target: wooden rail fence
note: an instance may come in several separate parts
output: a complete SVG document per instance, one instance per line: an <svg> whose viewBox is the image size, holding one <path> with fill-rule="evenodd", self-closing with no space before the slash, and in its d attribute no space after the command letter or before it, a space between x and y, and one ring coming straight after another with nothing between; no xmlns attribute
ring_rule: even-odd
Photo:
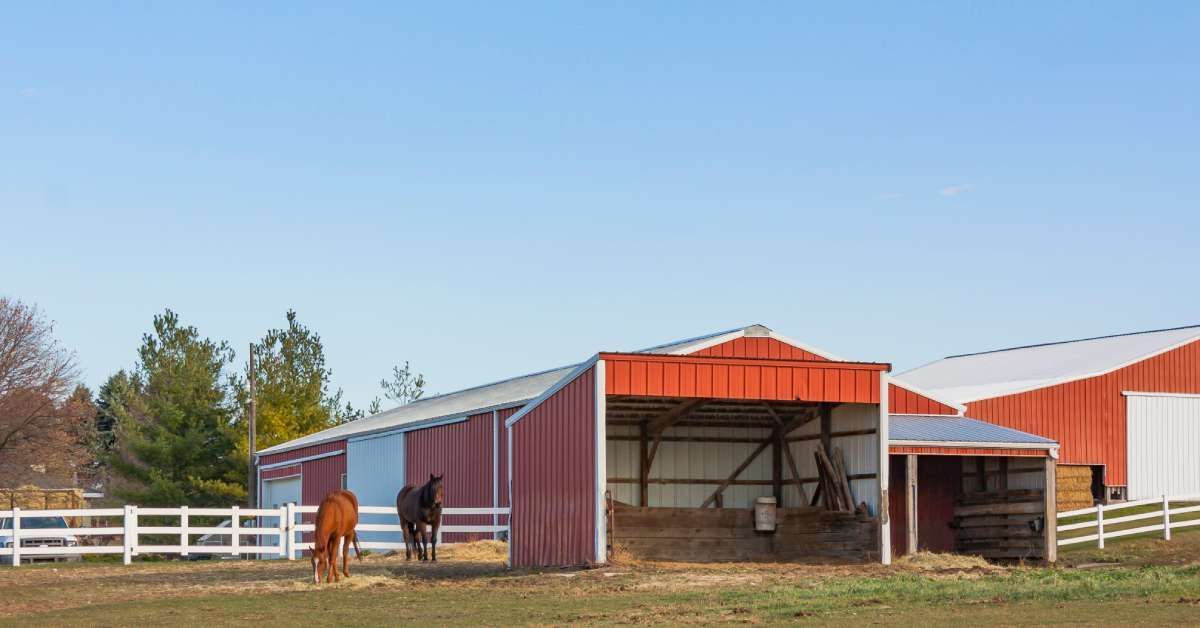
<svg viewBox="0 0 1200 628"><path fill-rule="evenodd" d="M317 506L289 504L276 508L202 508L185 506L169 508L127 506L115 508L23 510L19 508L0 511L0 557L10 557L13 566L19 566L23 558L54 557L94 554L121 554L125 564L130 564L134 556L146 554L176 554L182 556L197 554L272 557L296 559L298 552L311 549L313 544L296 535L314 531L314 524L298 521L299 515L316 513ZM121 525L92 526L45 529L22 529L21 521L43 517L59 517L82 520L121 518ZM363 549L391 550L404 548L401 525L360 522L355 531L395 533L397 541L359 541ZM439 545L445 533L505 533L508 525L441 525L438 535ZM509 508L443 508L442 515L509 515ZM195 535L218 535L229 539L229 545L201 545L191 541ZM178 518L178 525L139 525L139 516ZM395 507L364 506L359 508L359 515L396 515ZM227 518L230 526L191 525L191 517ZM120 544L85 544L77 541L82 537L120 537ZM152 544L139 542L142 535L177 538L177 542ZM54 541L60 544L43 543L39 541Z"/></svg>
<svg viewBox="0 0 1200 628"><path fill-rule="evenodd" d="M1192 513L1200 513L1200 505L1192 505L1171 507L1171 502L1182 503L1200 502L1200 495L1174 496L1163 495L1162 497L1085 508L1057 513L1059 520L1095 514L1094 520L1058 525L1057 530L1059 534L1057 545L1062 546L1095 541L1098 548L1104 548L1106 539L1110 539L1152 532L1161 531L1164 539L1169 540L1173 529L1200 525L1200 518L1172 521L1172 517ZM1112 530L1108 527L1130 522L1155 519L1154 524ZM1141 507L1159 505L1159 510L1114 516L1109 514ZM1061 533L1078 530L1095 530L1092 534L1062 538Z"/></svg>

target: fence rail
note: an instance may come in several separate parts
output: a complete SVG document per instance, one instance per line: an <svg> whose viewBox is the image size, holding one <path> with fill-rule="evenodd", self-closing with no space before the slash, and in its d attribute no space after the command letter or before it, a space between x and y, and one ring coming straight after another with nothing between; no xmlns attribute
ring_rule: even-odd
<svg viewBox="0 0 1200 628"><path fill-rule="evenodd" d="M24 510L17 508L0 512L0 555L17 567L24 558L72 556L90 554L123 554L124 564L130 564L135 556L146 554L176 554L182 556L197 554L272 557L296 559L298 552L311 549L313 544L296 535L314 531L315 525L298 520L303 514L316 514L317 506L288 504L275 508L192 508L185 506L171 508L128 506L112 508ZM42 517L60 517L77 519L110 518L121 517L121 525L88 526L47 529L22 527L21 522ZM359 541L363 549L404 549L403 528L397 523L360 523L355 530L359 532L394 532L401 541ZM438 531L438 544L445 533L480 533L491 534L507 532L508 525L441 525ZM509 515L509 508L443 508L442 516L473 515ZM228 537L229 545L196 544L191 538L197 535L217 535ZM221 517L229 519L229 526L191 525L191 517ZM388 506L364 506L359 508L360 515L395 515L395 508ZM139 525L139 517L172 517L178 519L178 525ZM86 545L79 542L80 537L120 537L120 544ZM176 543L142 543L139 538L143 534L178 538ZM57 540L60 544L40 543Z"/></svg>
<svg viewBox="0 0 1200 628"><path fill-rule="evenodd" d="M1091 542L1096 542L1098 548L1104 548L1106 539L1110 539L1160 531L1166 541L1171 539L1171 530L1200 525L1200 518L1172 521L1172 518L1191 513L1200 513L1200 505L1191 505L1171 507L1171 503L1191 503L1200 502L1200 495L1170 496L1164 495L1160 497L1092 507L1058 513L1059 520L1082 516L1095 515L1093 519L1080 522L1058 525L1057 530L1060 535L1056 544L1060 546ZM1108 527L1143 520L1156 520L1154 524L1112 530ZM1120 511L1141 509L1148 506L1158 506L1157 510L1110 517L1106 514ZM1095 530L1091 534L1062 538L1061 533L1079 530Z"/></svg>

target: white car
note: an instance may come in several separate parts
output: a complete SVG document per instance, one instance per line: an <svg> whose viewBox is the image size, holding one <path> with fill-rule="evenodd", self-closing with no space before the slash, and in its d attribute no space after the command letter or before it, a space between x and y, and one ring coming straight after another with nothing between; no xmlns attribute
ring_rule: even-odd
<svg viewBox="0 0 1200 628"><path fill-rule="evenodd" d="M21 548L40 548L75 547L79 545L78 539L75 535L65 534L57 531L71 529L65 518L60 516L24 516L20 518L22 538ZM81 560L80 554L22 554L22 563L31 562L46 562L77 561ZM0 519L0 547L13 548L12 519ZM12 555L0 556L0 562L12 565ZM54 534L38 535L39 530L57 532Z"/></svg>

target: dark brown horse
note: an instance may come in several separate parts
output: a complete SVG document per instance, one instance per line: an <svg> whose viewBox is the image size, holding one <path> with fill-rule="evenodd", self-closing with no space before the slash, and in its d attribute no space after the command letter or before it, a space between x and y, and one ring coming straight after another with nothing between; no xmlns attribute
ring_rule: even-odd
<svg viewBox="0 0 1200 628"><path fill-rule="evenodd" d="M336 565L339 540L342 545L342 573L349 578L348 559L350 547L352 543L357 557L361 560L361 554L355 530L358 520L358 502L356 496L351 492L344 489L328 494L321 503L316 514L311 563L313 567L314 583L320 583L320 574L324 570L327 583L338 581Z"/></svg>
<svg viewBox="0 0 1200 628"><path fill-rule="evenodd" d="M431 555L433 563L437 561L436 554L437 535L440 524L443 496L443 476L431 474L429 481L420 487L406 486L398 493L396 501L397 510L405 536L406 550L406 560L410 560L412 555L411 546L416 546L419 560L424 561ZM425 545L429 541L431 550L427 552ZM427 526L433 527L430 535Z"/></svg>

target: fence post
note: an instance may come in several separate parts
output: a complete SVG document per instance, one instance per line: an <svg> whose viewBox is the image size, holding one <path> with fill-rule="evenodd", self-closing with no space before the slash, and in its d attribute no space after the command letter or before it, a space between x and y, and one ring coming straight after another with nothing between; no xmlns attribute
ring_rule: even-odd
<svg viewBox="0 0 1200 628"><path fill-rule="evenodd" d="M21 519L20 508L14 506L12 509L12 553L12 562L14 567L20 566L21 557L21 543L22 545L20 522Z"/></svg>
<svg viewBox="0 0 1200 628"><path fill-rule="evenodd" d="M295 519L295 502L290 502L286 505L287 515L285 528L287 552L287 560L295 560L296 556L295 545L294 523Z"/></svg>
<svg viewBox="0 0 1200 628"><path fill-rule="evenodd" d="M1100 550L1105 548L1104 531L1104 505L1100 504L1097 508L1097 546Z"/></svg>
<svg viewBox="0 0 1200 628"><path fill-rule="evenodd" d="M188 531L189 527L189 519L188 506L184 505L180 507L180 534L181 556L189 556L190 535Z"/></svg>
<svg viewBox="0 0 1200 628"><path fill-rule="evenodd" d="M286 525L287 509L286 505L281 505L278 509L279 513L277 519L277 526L279 532L277 536L278 554L279 558L286 558L286 539L285 535Z"/></svg>
<svg viewBox="0 0 1200 628"><path fill-rule="evenodd" d="M123 563L127 565L131 564L134 551L137 544L137 537L136 506L130 505L124 506L123 531Z"/></svg>
<svg viewBox="0 0 1200 628"><path fill-rule="evenodd" d="M1163 530L1164 528L1163 536L1164 540L1171 541L1169 501L1168 497L1165 493L1162 498L1162 504Z"/></svg>
<svg viewBox="0 0 1200 628"><path fill-rule="evenodd" d="M234 556L239 556L240 544L240 538L239 529L240 525L239 510L239 506L233 505L231 511L231 522L230 526L231 534L231 554Z"/></svg>

